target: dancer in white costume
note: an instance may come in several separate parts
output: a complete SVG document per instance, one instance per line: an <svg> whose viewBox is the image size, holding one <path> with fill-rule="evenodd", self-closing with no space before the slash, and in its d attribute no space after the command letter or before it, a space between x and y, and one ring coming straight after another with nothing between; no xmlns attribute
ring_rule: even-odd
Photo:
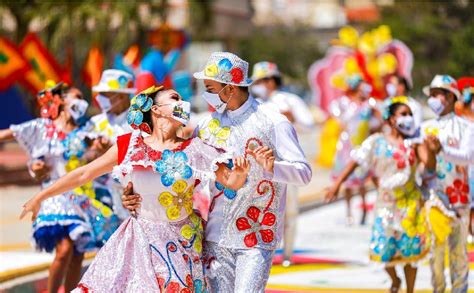
<svg viewBox="0 0 474 293"><path fill-rule="evenodd" d="M455 162L441 150L437 155L436 176L436 182L431 189L431 197L430 202L437 203L440 209L451 219L451 231L446 242L441 244L435 243L433 247L432 258L430 262L432 273L432 283L434 292L444 292L446 285L444 272L446 245L449 245L448 252L452 289L453 293L467 292L469 267L467 250L468 218L470 206L470 201L467 171L467 162ZM461 143L469 128L469 122L453 113L456 100L461 97L456 82L450 75L436 75L429 86L424 87L423 92L429 97L428 104L436 115L436 119L425 121L422 125L421 134L423 138L434 136L439 140L443 149L452 148L460 149Z"/></svg>
<svg viewBox="0 0 474 293"><path fill-rule="evenodd" d="M313 116L309 108L300 97L294 94L280 90L282 86L282 76L276 64L264 61L255 64L253 68L252 77L253 83L250 89L253 95L270 107L273 107L275 111L280 113L287 117L299 133L312 130L315 124ZM299 213L298 198L298 188L294 185L287 185L287 191L286 208L284 222L283 261L282 265L286 267L291 265L291 260L293 253L296 230L297 218Z"/></svg>

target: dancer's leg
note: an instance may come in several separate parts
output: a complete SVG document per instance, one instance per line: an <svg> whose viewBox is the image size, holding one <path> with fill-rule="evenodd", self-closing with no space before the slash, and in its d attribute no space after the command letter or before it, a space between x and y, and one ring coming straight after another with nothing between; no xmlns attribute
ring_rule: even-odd
<svg viewBox="0 0 474 293"><path fill-rule="evenodd" d="M467 248L467 221L468 223L467 213L462 218L457 220L453 226L453 230L448 238L449 252L449 257L450 273L452 285L451 293L456 293L467 292L468 286L468 280L469 266Z"/></svg>
<svg viewBox="0 0 474 293"><path fill-rule="evenodd" d="M234 292L239 293L263 293L268 280L270 271L272 264L272 260L274 252L273 250L267 250L254 248L252 249L239 249L236 253L236 269L235 288Z"/></svg>
<svg viewBox="0 0 474 293"><path fill-rule="evenodd" d="M445 265L445 251L446 245L445 243L441 245L439 244L433 244L432 251L432 256L430 260L430 266L432 274L432 280L431 280L434 293L440 293L445 291L446 285L445 277L444 273Z"/></svg>
<svg viewBox="0 0 474 293"><path fill-rule="evenodd" d="M68 236L57 243L56 248L56 252L55 257L51 265L49 270L48 287L48 292L52 293L56 293L60 287L63 281L63 279L72 257L74 248L72 240Z"/></svg>
<svg viewBox="0 0 474 293"><path fill-rule="evenodd" d="M392 283L390 290L391 293L397 293L399 290L401 286L401 280L397 275L395 268L395 267L390 266L392 267L385 267L386 272L387 272L391 279Z"/></svg>
<svg viewBox="0 0 474 293"><path fill-rule="evenodd" d="M360 224L363 225L365 225L366 221L367 211L366 194L366 189L364 185L362 185L359 189L360 197L361 195L362 205L362 215Z"/></svg>
<svg viewBox="0 0 474 293"><path fill-rule="evenodd" d="M404 268L405 277L407 289L407 293L413 293L414 291L415 281L416 279L417 269L416 267L412 267L410 264L406 264Z"/></svg>
<svg viewBox="0 0 474 293"><path fill-rule="evenodd" d="M236 271L235 256L231 250L220 246L213 242L206 242L204 248L204 257L207 262L205 265L205 276L208 281L210 292L234 292L235 276Z"/></svg>
<svg viewBox="0 0 474 293"><path fill-rule="evenodd" d="M284 240L283 263L284 266L289 266L291 263L291 258L293 254L294 244L296 233L297 219L299 211L298 204L297 187L292 185L288 185L287 190L287 194L285 211L284 230Z"/></svg>
<svg viewBox="0 0 474 293"><path fill-rule="evenodd" d="M75 288L76 288L80 280L81 276L82 263L84 258L84 254L82 254L74 253L69 264L69 265L66 276L65 277L65 292L70 292Z"/></svg>
<svg viewBox="0 0 474 293"><path fill-rule="evenodd" d="M347 222L349 225L353 224L353 220L351 206L352 191L350 188L346 188L345 191L345 198L347 209Z"/></svg>

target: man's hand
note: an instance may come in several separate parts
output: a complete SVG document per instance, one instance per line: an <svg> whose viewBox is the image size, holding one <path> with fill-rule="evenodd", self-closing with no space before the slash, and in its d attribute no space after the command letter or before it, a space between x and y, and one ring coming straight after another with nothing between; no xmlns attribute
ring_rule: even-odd
<svg viewBox="0 0 474 293"><path fill-rule="evenodd" d="M92 144L91 149L95 154L96 157L99 157L105 153L112 145L112 143L108 138L104 137L100 137L96 139L95 139Z"/></svg>
<svg viewBox="0 0 474 293"><path fill-rule="evenodd" d="M430 135L426 137L424 141L429 150L435 154L437 154L441 151L442 147L438 137L431 135Z"/></svg>
<svg viewBox="0 0 474 293"><path fill-rule="evenodd" d="M123 207L130 211L133 216L137 216L137 211L141 206L141 196L138 194L134 193L133 189L133 185L130 181L124 190L123 189L123 194L121 198Z"/></svg>
<svg viewBox="0 0 474 293"><path fill-rule="evenodd" d="M272 174L273 174L274 170L274 164L275 158L273 155L273 150L268 147L264 146L260 146L252 150L247 150L246 154L248 154L254 157L257 163L258 164L263 167L264 170Z"/></svg>
<svg viewBox="0 0 474 293"><path fill-rule="evenodd" d="M43 160L36 160L31 164L30 169L34 178L38 181L43 181L49 177L51 169Z"/></svg>

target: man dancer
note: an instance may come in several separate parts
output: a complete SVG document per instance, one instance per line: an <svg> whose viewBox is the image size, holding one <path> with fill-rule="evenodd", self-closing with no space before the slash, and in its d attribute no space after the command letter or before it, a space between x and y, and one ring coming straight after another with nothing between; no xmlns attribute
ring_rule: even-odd
<svg viewBox="0 0 474 293"><path fill-rule="evenodd" d="M437 164L434 185L431 190L431 195L435 201L441 201L444 205L443 211L452 219L451 226L451 232L447 239L449 263L452 286L451 292L456 293L467 292L469 267L467 249L467 234L470 196L467 175L467 167L468 161L460 162L464 164L456 164L452 157L448 156L443 149L454 148L459 149L464 136L469 129L467 121L454 114L455 101L461 97L456 82L450 75L436 75L430 85L423 89L424 93L429 97L428 104L438 118L422 123L421 136L430 140L439 141L441 148L437 158ZM446 244L433 243L433 254L430 262L432 273L433 292L445 292L446 283L444 272Z"/></svg>
<svg viewBox="0 0 474 293"><path fill-rule="evenodd" d="M252 82L248 77L248 63L233 54L226 52L216 52L211 55L204 70L194 74L195 79L203 80L206 90L203 97L216 111L200 121L195 132L205 142L234 155L249 155L252 166L246 185L238 191L227 190L217 185L215 190L211 193L212 199L206 230L206 242L204 246L204 265L211 292L264 292L272 263L272 257L281 239L286 196L286 184L301 185L309 183L312 175L310 167L298 142L295 130L289 121L282 115L256 101L247 91ZM124 205L131 210L139 206L139 194L130 195L131 189L125 189L123 199ZM267 156L274 156L273 163L265 164Z"/></svg>
<svg viewBox="0 0 474 293"><path fill-rule="evenodd" d="M283 84L282 77L277 65L270 62L264 61L254 64L252 75L253 83L251 87L251 93L261 100L264 103L274 108L274 110L286 116L298 132L309 131L314 127L315 123L312 113L308 107L301 98L291 93L280 90ZM282 265L286 267L290 266L292 257L296 232L297 219L299 211L298 202L298 190L297 186L291 185L287 185L287 190L286 207L284 221L283 261Z"/></svg>

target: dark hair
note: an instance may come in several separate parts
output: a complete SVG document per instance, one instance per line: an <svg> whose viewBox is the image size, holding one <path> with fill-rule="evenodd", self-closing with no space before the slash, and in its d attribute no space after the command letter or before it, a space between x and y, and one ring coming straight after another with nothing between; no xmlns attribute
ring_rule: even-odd
<svg viewBox="0 0 474 293"><path fill-rule="evenodd" d="M410 107L407 104L399 102L396 102L392 104L388 107L388 114L387 121L390 117L394 116L397 111L401 106L405 106Z"/></svg>
<svg viewBox="0 0 474 293"><path fill-rule="evenodd" d="M146 112L142 112L143 116L143 120L142 123L147 123L152 131L153 129L152 113L151 108L150 110ZM154 104L155 106L158 95L158 94L165 91L165 89L163 89L159 91L155 93L155 94L152 98L153 102L153 106Z"/></svg>
<svg viewBox="0 0 474 293"><path fill-rule="evenodd" d="M407 94L411 91L411 87L408 81L405 77L401 76L397 76L397 81L402 84L403 84L403 85L406 90L406 94Z"/></svg>

